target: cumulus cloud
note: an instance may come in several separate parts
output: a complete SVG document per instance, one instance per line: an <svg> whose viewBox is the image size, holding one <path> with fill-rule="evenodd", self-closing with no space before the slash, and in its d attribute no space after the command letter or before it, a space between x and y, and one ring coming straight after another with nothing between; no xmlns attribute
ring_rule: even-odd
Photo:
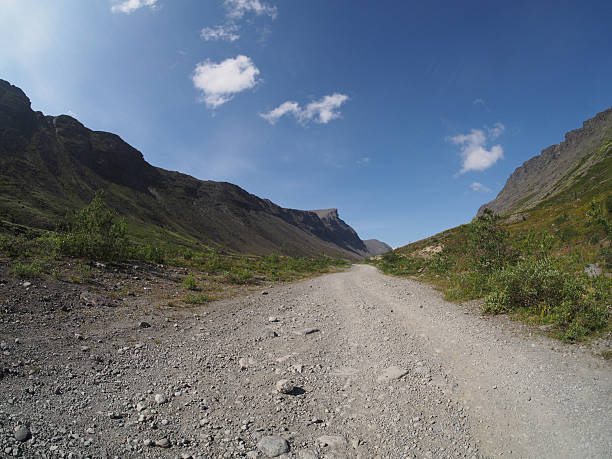
<svg viewBox="0 0 612 459"><path fill-rule="evenodd" d="M478 182L472 182L474 183L470 184L470 188L474 191L477 192L481 191L482 192L491 192L491 189Z"/></svg>
<svg viewBox="0 0 612 459"><path fill-rule="evenodd" d="M276 20L277 15L277 8L259 0L225 0L224 4L227 10L227 14L230 19L233 20L241 19L245 14L250 13L257 15L266 15Z"/></svg>
<svg viewBox="0 0 612 459"><path fill-rule="evenodd" d="M460 146L460 154L463 162L462 169L457 173L459 175L472 170L483 171L490 167L503 157L503 149L501 145L494 145L488 149L486 148L487 140L495 140L502 134L505 128L502 123L496 123L493 128L487 128L487 134L484 130L478 129L472 129L469 134L462 134L448 138L448 140L453 143Z"/></svg>
<svg viewBox="0 0 612 459"><path fill-rule="evenodd" d="M271 124L275 124L280 118L286 115L293 115L299 123L306 124L311 121L321 124L327 124L328 122L341 116L339 109L349 98L347 95L336 93L323 97L310 103L303 108L296 102L291 101L287 101L269 112L260 114L260 116Z"/></svg>
<svg viewBox="0 0 612 459"><path fill-rule="evenodd" d="M206 27L202 29L200 34L201 38L207 41L216 41L223 40L233 42L239 39L240 35L237 33L239 29L235 24L228 24L219 26L211 27Z"/></svg>
<svg viewBox="0 0 612 459"><path fill-rule="evenodd" d="M196 67L192 75L192 80L195 87L202 92L201 98L206 104L208 108L214 109L231 100L235 94L254 87L259 81L257 78L260 72L249 57L243 55L239 55L235 58L229 58L219 63L214 63L209 60L199 63Z"/></svg>
<svg viewBox="0 0 612 459"><path fill-rule="evenodd" d="M115 1L116 4L111 7L111 11L114 13L122 13L129 14L143 7L147 6L153 9L156 7L157 0L124 0L119 2Z"/></svg>
<svg viewBox="0 0 612 459"><path fill-rule="evenodd" d="M473 101L473 105L485 105L485 100L481 98L478 98Z"/></svg>

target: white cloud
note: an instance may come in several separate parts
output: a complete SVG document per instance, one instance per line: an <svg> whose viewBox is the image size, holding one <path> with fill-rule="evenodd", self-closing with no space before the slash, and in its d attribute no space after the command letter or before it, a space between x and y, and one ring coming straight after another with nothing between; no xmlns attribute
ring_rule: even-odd
<svg viewBox="0 0 612 459"><path fill-rule="evenodd" d="M277 8L259 0L225 0L224 4L227 10L228 17L233 20L241 19L245 14L250 13L257 15L267 15L274 19L277 17Z"/></svg>
<svg viewBox="0 0 612 459"><path fill-rule="evenodd" d="M479 192L479 191L486 192L491 192L491 189L478 182L472 182L474 183L470 184L470 188L474 191Z"/></svg>
<svg viewBox="0 0 612 459"><path fill-rule="evenodd" d="M493 128L487 128L488 132L488 135L489 139L494 140L498 138L505 131L505 127L502 123L496 122Z"/></svg>
<svg viewBox="0 0 612 459"><path fill-rule="evenodd" d="M357 161L357 164L362 165L369 164L372 158L365 156L361 158Z"/></svg>
<svg viewBox="0 0 612 459"><path fill-rule="evenodd" d="M481 98L478 98L473 101L473 105L485 105L485 100Z"/></svg>
<svg viewBox="0 0 612 459"><path fill-rule="evenodd" d="M493 128L488 128L486 136L484 131L479 129L472 129L469 134L461 134L447 139L453 143L460 146L461 150L460 154L463 160L462 169L457 173L459 175L472 170L483 171L490 167L503 157L503 149L501 145L494 145L489 149L486 148L487 140L494 140L502 134L505 128L501 123L496 123Z"/></svg>
<svg viewBox="0 0 612 459"><path fill-rule="evenodd" d="M156 7L157 0L123 0L116 4L111 7L111 11L114 13L122 13L129 14L145 6L147 6L153 9Z"/></svg>
<svg viewBox="0 0 612 459"><path fill-rule="evenodd" d="M327 124L328 122L341 116L339 107L349 99L347 95L335 93L312 102L302 109L297 102L289 101L285 102L276 108L266 113L259 114L271 124L275 124L282 116L289 114L293 115L301 124L305 124L311 121L321 124Z"/></svg>
<svg viewBox="0 0 612 459"><path fill-rule="evenodd" d="M212 41L225 40L233 42L239 39L240 35L237 33L239 29L237 25L233 24L226 24L226 25L211 27L206 27L202 29L200 34L201 38L207 41Z"/></svg>
<svg viewBox="0 0 612 459"><path fill-rule="evenodd" d="M235 94L254 87L259 81L257 78L260 72L249 57L243 55L239 55L235 58L229 58L219 63L215 63L208 60L200 63L196 67L192 75L192 79L194 86L202 92L202 99L206 104L208 108L214 109L231 100Z"/></svg>

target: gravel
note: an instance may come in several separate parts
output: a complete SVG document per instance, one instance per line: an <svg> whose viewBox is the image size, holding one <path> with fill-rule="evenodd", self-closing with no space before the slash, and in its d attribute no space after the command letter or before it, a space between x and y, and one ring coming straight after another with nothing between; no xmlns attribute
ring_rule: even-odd
<svg viewBox="0 0 612 459"><path fill-rule="evenodd" d="M460 305L445 302L432 288L410 280L386 277L368 265L357 265L349 270L291 284L270 286L266 291L219 301L197 308L168 307L168 300L180 287L181 276L160 269L96 278L96 295L81 295L84 285L35 281L27 289L6 275L0 319L0 455L68 457L282 457L288 458L359 457L365 458L448 457L516 457L609 457L612 450L612 375L610 362L594 355L586 345L567 345L548 339L544 332L498 317L481 316L475 303ZM125 295L126 282L145 294ZM138 327L146 319L151 328ZM295 333L315 329L315 333Z"/></svg>

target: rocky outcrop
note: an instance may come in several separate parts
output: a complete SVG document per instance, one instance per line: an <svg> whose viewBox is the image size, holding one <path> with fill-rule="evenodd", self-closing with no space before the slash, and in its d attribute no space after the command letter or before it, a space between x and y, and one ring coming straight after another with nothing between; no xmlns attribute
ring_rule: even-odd
<svg viewBox="0 0 612 459"><path fill-rule="evenodd" d="M283 208L266 199L262 199L230 183L203 181L187 175L154 167L145 161L143 154L112 133L92 131L70 116L47 116L31 110L30 100L20 89L0 79L0 212L9 222L41 228L52 228L59 217L86 204L97 189L105 189L107 203L144 233L156 235L160 240L197 241L247 254L329 255L359 260L368 255L368 248L352 228L339 218L337 209L309 211Z"/></svg>
<svg viewBox="0 0 612 459"><path fill-rule="evenodd" d="M502 215L519 212L532 207L545 198L553 196L561 191L570 183L572 178L580 174L597 159L593 154L603 142L612 137L612 107L583 123L583 127L567 133L564 141L543 150L541 154L530 159L514 171L507 181L504 187L493 201L485 204L479 209L478 214L482 213L485 208L489 208Z"/></svg>

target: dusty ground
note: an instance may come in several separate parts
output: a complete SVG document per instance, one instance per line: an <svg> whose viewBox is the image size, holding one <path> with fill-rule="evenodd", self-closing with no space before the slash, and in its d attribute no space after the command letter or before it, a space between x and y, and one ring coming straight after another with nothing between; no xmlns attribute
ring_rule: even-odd
<svg viewBox="0 0 612 459"><path fill-rule="evenodd" d="M115 273L98 272L85 284L64 283L50 279L25 285L5 274L0 280L0 453L10 456L85 457L264 457L289 450L282 457L555 457L610 457L612 453L612 365L584 347L564 345L504 318L484 318L472 307L445 303L433 289L413 281L384 276L370 266L359 265L345 272L259 290L252 295L223 300L199 308L168 306L169 298L180 297L181 271L137 268ZM139 327L145 320L151 327Z"/></svg>

